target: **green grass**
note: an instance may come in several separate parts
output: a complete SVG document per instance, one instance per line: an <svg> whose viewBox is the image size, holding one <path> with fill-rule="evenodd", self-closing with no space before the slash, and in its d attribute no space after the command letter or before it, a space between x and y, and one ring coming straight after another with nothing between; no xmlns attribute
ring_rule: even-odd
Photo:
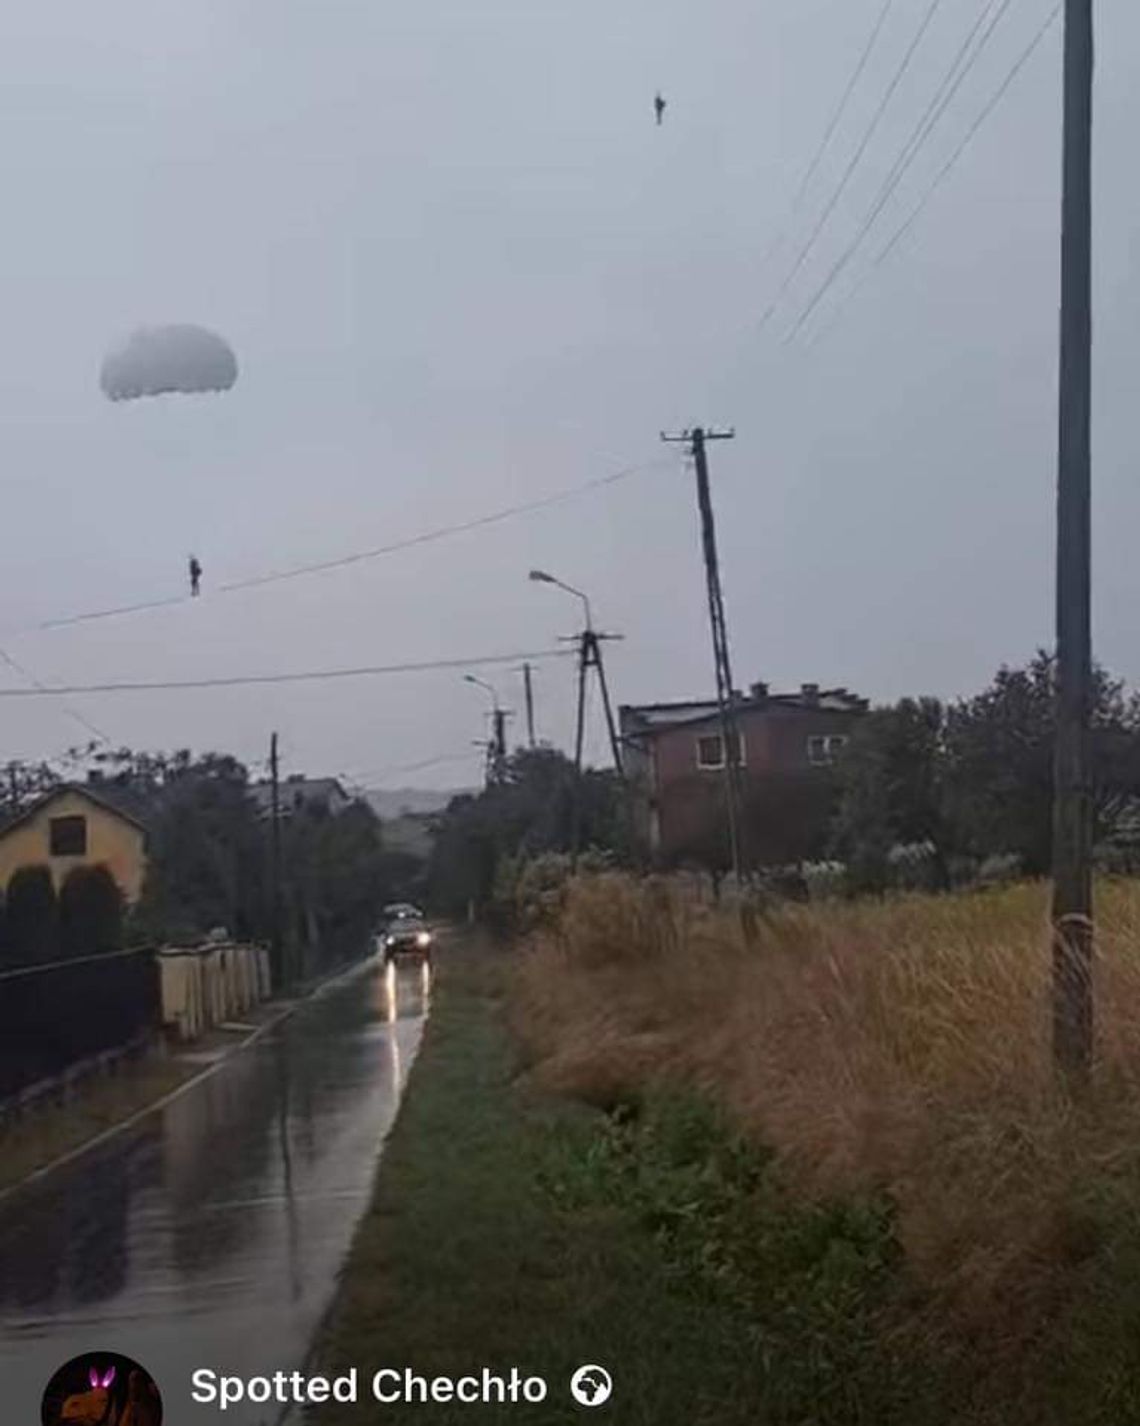
<svg viewBox="0 0 1140 1426"><path fill-rule="evenodd" d="M556 1423L581 1419L567 1392L568 1377L583 1363L601 1363L615 1378L615 1397L606 1410L612 1420L658 1426L673 1422L742 1423L756 1420L739 1399L740 1372L749 1355L747 1332L733 1313L669 1292L658 1244L621 1210L604 1202L568 1207L550 1188L554 1149L593 1132L592 1117L569 1106L534 1100L513 1085L513 1050L500 1018L497 964L479 965L477 952L458 948L440 967L433 1013L400 1116L383 1155L373 1204L359 1230L333 1314L319 1344L314 1370L341 1371L356 1365L365 1379L380 1366L410 1367L427 1376L514 1367L546 1378L551 1394L543 1405L478 1406L329 1406L312 1417L322 1425L471 1420Z"/></svg>
<svg viewBox="0 0 1140 1426"><path fill-rule="evenodd" d="M502 1019L500 962L468 949L456 951L440 970L434 1010L403 1108L381 1160L374 1199L360 1229L311 1370L331 1375L356 1366L361 1378L360 1403L318 1408L310 1418L322 1426L365 1426L371 1422L488 1420L553 1423L581 1420L565 1388L580 1364L599 1362L615 1377L615 1396L603 1414L630 1426L875 1423L952 1419L928 1415L934 1382L928 1373L901 1367L875 1340L876 1315L898 1279L899 1257L887 1204L794 1206L773 1182L767 1156L736 1139L700 1102L686 1096L660 1097L621 1121L527 1091L516 1078L516 1052ZM367 1396L367 1380L381 1366L452 1377L484 1367L541 1375L550 1385L550 1399L536 1406L377 1405Z"/></svg>

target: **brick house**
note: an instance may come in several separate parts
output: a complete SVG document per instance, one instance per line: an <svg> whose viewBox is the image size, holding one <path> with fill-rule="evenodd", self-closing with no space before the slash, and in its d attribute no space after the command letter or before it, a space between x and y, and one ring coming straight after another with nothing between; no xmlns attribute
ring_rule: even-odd
<svg viewBox="0 0 1140 1426"><path fill-rule="evenodd" d="M855 724L868 708L868 701L840 688L823 690L816 684L803 684L797 693L771 693L765 683L754 683L747 696L736 693L735 716L739 735L744 812L753 859L760 864L779 864L822 855L833 808L833 764ZM707 864L726 860L724 751L716 702L712 699L620 707L620 726L640 839L658 862Z"/></svg>
<svg viewBox="0 0 1140 1426"><path fill-rule="evenodd" d="M337 779L332 777L308 778L301 774L293 774L280 783L278 798L280 818L286 819L302 811L314 811L336 816L351 805L352 799ZM272 788L269 781L260 781L250 789L260 817L267 820L272 814Z"/></svg>

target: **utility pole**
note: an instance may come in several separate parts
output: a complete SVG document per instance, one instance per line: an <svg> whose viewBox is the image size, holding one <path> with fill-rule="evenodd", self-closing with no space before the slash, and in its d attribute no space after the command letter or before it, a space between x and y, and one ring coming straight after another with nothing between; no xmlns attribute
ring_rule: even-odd
<svg viewBox="0 0 1140 1426"><path fill-rule="evenodd" d="M280 823L278 733L274 732L271 737L270 759L271 787L271 955L273 990L278 993L283 986L283 959L281 897L281 848Z"/></svg>
<svg viewBox="0 0 1140 1426"><path fill-rule="evenodd" d="M528 662L524 662L522 669L524 679L528 745L532 750L536 747L534 712L534 705L532 679L532 665Z"/></svg>
<svg viewBox="0 0 1140 1426"><path fill-rule="evenodd" d="M603 642L620 638L620 635L597 632L589 625L569 640L578 645L575 750L575 792L572 840L572 860L576 863L580 846L584 782L582 765L585 731L585 711L586 687L590 670L594 669L600 687L614 767L619 776L624 782L624 767L619 736L614 718L602 653Z"/></svg>
<svg viewBox="0 0 1140 1426"><path fill-rule="evenodd" d="M491 736L484 745L487 751L486 786L502 781L505 771L507 752L505 725L507 717L512 716L508 710L504 710L500 707L497 693L493 685L471 674L464 674L464 681L482 688L491 695L492 708L491 713Z"/></svg>
<svg viewBox="0 0 1140 1426"><path fill-rule="evenodd" d="M1057 1068L1074 1079L1088 1075L1093 1053L1093 939L1088 737L1091 681L1091 157L1093 73L1093 0L1065 0L1063 160L1056 595L1056 721L1053 834L1053 1041Z"/></svg>
<svg viewBox="0 0 1140 1426"><path fill-rule="evenodd" d="M501 780L505 767L507 752L505 728L507 713L501 708L496 706L493 711L493 730L492 755L496 780Z"/></svg>
<svg viewBox="0 0 1140 1426"><path fill-rule="evenodd" d="M706 444L709 440L734 439L735 431L709 431L699 426L674 436L661 433L662 441L688 444L695 468L716 676L717 700L724 759L726 817L733 874L738 887L747 861L744 848L745 830L742 817L741 753L715 534L715 526L709 485Z"/></svg>

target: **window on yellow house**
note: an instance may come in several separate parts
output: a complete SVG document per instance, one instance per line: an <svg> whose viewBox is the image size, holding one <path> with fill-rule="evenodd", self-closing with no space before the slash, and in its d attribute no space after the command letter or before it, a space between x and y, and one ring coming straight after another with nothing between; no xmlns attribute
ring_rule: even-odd
<svg viewBox="0 0 1140 1426"><path fill-rule="evenodd" d="M50 853L53 857L84 856L87 851L87 819L82 814L52 818L49 823Z"/></svg>

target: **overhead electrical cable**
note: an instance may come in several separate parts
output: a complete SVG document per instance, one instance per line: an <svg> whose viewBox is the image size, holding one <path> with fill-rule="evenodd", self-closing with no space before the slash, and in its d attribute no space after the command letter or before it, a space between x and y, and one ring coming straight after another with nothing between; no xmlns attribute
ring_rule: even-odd
<svg viewBox="0 0 1140 1426"><path fill-rule="evenodd" d="M878 192L867 215L853 238L838 258L783 340L787 344L799 333L862 245L880 215L988 44L997 26L1009 8L1013 0L987 0L922 117L904 146ZM979 32L987 17L991 17L989 25L979 37Z"/></svg>
<svg viewBox="0 0 1140 1426"><path fill-rule="evenodd" d="M875 23L816 149L802 177L784 225L763 256L762 268L788 236L792 225L800 210L803 200L836 131L865 69L895 0L884 0Z"/></svg>
<svg viewBox="0 0 1140 1426"><path fill-rule="evenodd" d="M328 681L352 678L422 672L458 668L468 669L514 662L522 659L533 660L575 657L577 652L572 647L528 652L433 660L386 665L370 665L346 668L253 675L242 675L151 681L123 681L78 685L43 685L32 688L0 689L0 699L17 699L92 694L187 690Z"/></svg>
<svg viewBox="0 0 1140 1426"><path fill-rule="evenodd" d="M943 0L932 0L917 31L904 54L843 174L778 291L760 321L758 330L763 330L779 306L784 296L813 250L829 218L834 211L868 148L890 103L909 68L915 54Z"/></svg>
<svg viewBox="0 0 1140 1426"><path fill-rule="evenodd" d="M550 495L519 503L479 517L443 526L378 546L322 561L308 563L228 582L217 586L213 594L225 594L304 577L353 565L447 538L560 504L592 491L616 484L634 475L670 464L667 458L658 457ZM3 631L9 634L27 634L53 630L177 605L206 602L210 591L203 591L201 596L177 595L103 608L50 619Z"/></svg>
<svg viewBox="0 0 1140 1426"><path fill-rule="evenodd" d="M807 345L812 348L833 329L842 313L875 273L889 258L906 235L910 232L988 119L1001 102L1060 16L1064 0L1059 0L1052 9L968 129L959 143L936 174L908 215L854 285L834 308L830 318Z"/></svg>

